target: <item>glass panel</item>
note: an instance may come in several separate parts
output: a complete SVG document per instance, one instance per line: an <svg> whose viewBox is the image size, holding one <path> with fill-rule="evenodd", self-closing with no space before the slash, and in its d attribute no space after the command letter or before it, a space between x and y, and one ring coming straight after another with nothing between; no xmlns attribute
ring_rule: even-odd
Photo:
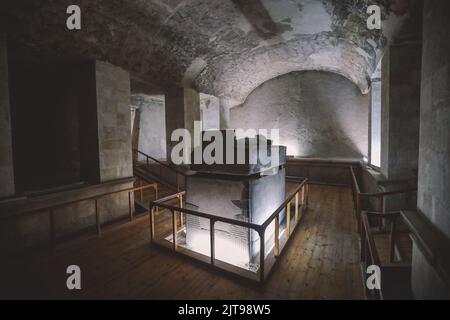
<svg viewBox="0 0 450 320"><path fill-rule="evenodd" d="M215 227L215 257L217 261L225 262L230 265L239 267L252 272L257 272L259 268L260 239L258 233L252 229L221 222L216 222Z"/></svg>
<svg viewBox="0 0 450 320"><path fill-rule="evenodd" d="M171 211L163 208L159 208L154 210L153 220L154 226L154 240L162 244L167 246L171 245L173 236L172 220L172 216Z"/></svg>
<svg viewBox="0 0 450 320"><path fill-rule="evenodd" d="M203 218L187 214L185 220L185 224L183 228L185 236L184 241L181 245L185 248L196 253L198 253L205 256L210 257L210 219Z"/></svg>

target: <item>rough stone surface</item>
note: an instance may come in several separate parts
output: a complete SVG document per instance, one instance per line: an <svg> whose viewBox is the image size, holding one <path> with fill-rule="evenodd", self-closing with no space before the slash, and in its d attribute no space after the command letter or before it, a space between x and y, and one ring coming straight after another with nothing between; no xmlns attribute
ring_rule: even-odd
<svg viewBox="0 0 450 320"><path fill-rule="evenodd" d="M133 176L131 141L130 99L130 82L128 72L104 62L96 62L97 113L98 125L98 133L100 164L100 181L104 182Z"/></svg>
<svg viewBox="0 0 450 320"><path fill-rule="evenodd" d="M420 117L419 181L418 186L418 209L441 231L450 238L450 139L450 80L450 22L448 18L450 14L450 3L446 1L431 0L424 3L422 73ZM433 272L428 262L424 258L416 257L413 266L413 289L418 298L436 297L437 292L433 290L442 287L440 280L432 276Z"/></svg>
<svg viewBox="0 0 450 320"><path fill-rule="evenodd" d="M139 150L157 159L166 159L166 139L165 116L165 103L164 96L131 95L131 105L134 107L139 108L140 119L139 120L139 135L138 150ZM141 155L140 160L145 160Z"/></svg>
<svg viewBox="0 0 450 320"><path fill-rule="evenodd" d="M450 84L449 77L450 71L449 62L450 46L450 25L446 15L450 12L448 3L442 3L438 1L431 1L425 5L424 15L423 64L422 69L420 139L419 166L419 192L418 207L441 230L450 238L450 200L449 196L450 188L450 167L449 163L450 155L450 98L449 94Z"/></svg>
<svg viewBox="0 0 450 320"><path fill-rule="evenodd" d="M381 141L382 145L381 162L381 170L388 180L403 180L417 177L419 142L420 93L421 75L421 43L409 43L408 44L394 45L390 47L382 62L382 88L383 96L381 105L382 121Z"/></svg>
<svg viewBox="0 0 450 320"><path fill-rule="evenodd" d="M7 47L6 36L0 32L0 198L6 197L14 195L15 189L14 181L13 160L12 155L11 120L10 104L9 93L8 61L7 54Z"/></svg>
<svg viewBox="0 0 450 320"><path fill-rule="evenodd" d="M67 6L75 3L71 0L53 1L20 0L4 4L1 20L5 21L9 31L16 40L49 54L64 55L79 55L96 60L106 61L130 71L134 83L144 83L155 89L180 84L194 87L200 92L231 98L242 104L248 94L261 84L274 77L293 71L316 69L337 72L354 81L366 93L370 85L369 79L385 46L395 35L407 18L409 1L347 0L195 0L162 1L158 0L101 0L81 2L82 18L82 29L78 31L68 31L65 27ZM380 5L382 12L382 30L369 30L366 26L367 8L371 3Z"/></svg>
<svg viewBox="0 0 450 320"><path fill-rule="evenodd" d="M362 159L368 153L368 112L370 96L362 94L355 85L342 76L327 72L308 71L310 72L295 72L269 81L261 86L252 93L243 105L231 109L231 127L246 129L280 129L280 144L287 146L287 154L296 156L309 157L321 157L325 158L336 157Z"/></svg>
<svg viewBox="0 0 450 320"><path fill-rule="evenodd" d="M220 129L220 101L217 97L210 95L200 93L200 106L201 118L203 126L203 130L215 130Z"/></svg>

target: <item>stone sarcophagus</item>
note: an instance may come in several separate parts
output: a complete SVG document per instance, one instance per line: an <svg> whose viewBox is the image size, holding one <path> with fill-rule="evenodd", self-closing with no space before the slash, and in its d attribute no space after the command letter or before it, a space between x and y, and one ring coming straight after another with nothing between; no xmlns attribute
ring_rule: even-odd
<svg viewBox="0 0 450 320"><path fill-rule="evenodd" d="M285 172L284 163L286 147L272 146L270 142L266 144L269 153L278 152L277 162L269 164L250 163L249 158L258 159L261 151L259 147L255 149L249 148L250 139L246 139L245 143L240 145L246 150L246 163L233 165L227 164L217 164L210 166L202 164L190 166L197 172L186 179L186 206L190 209L235 220L250 222L256 224L261 224L285 201ZM235 265L249 269L253 268L255 258L259 253L259 236L257 232L251 229L221 222L215 222L215 251L216 259ZM187 215L186 220L186 245L193 250L209 256L210 250L210 224L209 219ZM271 236L272 228L268 228L266 238Z"/></svg>

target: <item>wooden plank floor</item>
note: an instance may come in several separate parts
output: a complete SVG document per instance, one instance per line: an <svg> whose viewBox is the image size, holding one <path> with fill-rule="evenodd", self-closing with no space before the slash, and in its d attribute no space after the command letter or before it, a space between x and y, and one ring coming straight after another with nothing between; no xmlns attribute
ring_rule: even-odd
<svg viewBox="0 0 450 320"><path fill-rule="evenodd" d="M207 266L159 248L149 246L149 223L147 217L138 218L133 222L111 228L103 233L101 237L87 236L59 245L51 251L30 253L25 258L2 260L0 278L0 297L45 298L156 299L363 299L363 294L358 255L358 239L353 215L350 189L340 187L320 186L310 186L310 208L270 276L265 285L259 285L213 270ZM66 290L66 269L68 265L80 265L82 272L82 290L75 292Z"/></svg>

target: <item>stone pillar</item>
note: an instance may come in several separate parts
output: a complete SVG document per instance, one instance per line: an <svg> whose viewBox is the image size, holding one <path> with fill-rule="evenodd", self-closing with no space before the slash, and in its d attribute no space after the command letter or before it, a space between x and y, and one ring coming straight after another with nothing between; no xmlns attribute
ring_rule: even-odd
<svg viewBox="0 0 450 320"><path fill-rule="evenodd" d="M418 210L422 212L437 229L450 239L450 121L450 21L450 2L437 0L424 1L423 32L422 81L421 90L420 127L419 171L418 180ZM415 297L421 299L450 298L450 288L442 280L418 247L414 246L413 257L412 286Z"/></svg>
<svg viewBox="0 0 450 320"><path fill-rule="evenodd" d="M12 149L11 118L9 94L8 58L7 57L7 39L5 34L0 33L0 198L10 197L14 195L15 191Z"/></svg>
<svg viewBox="0 0 450 320"><path fill-rule="evenodd" d="M177 129L186 129L190 132L192 140L194 137L194 121L200 121L200 102L199 93L192 89L187 89L178 87L176 88L172 88L167 91L165 96L166 108L166 129L167 151L167 159L170 163L170 157L172 149L177 143L171 141L172 132Z"/></svg>
<svg viewBox="0 0 450 320"><path fill-rule="evenodd" d="M219 98L214 96L200 93L200 105L201 117L203 128L203 130L218 130L220 127L220 103Z"/></svg>
<svg viewBox="0 0 450 320"><path fill-rule="evenodd" d="M157 159L163 160L166 159L166 144L165 113L165 100L163 95L152 95L136 94L131 96L131 103L136 109L136 118L139 113L139 118L135 123L135 127L137 127L139 131L135 131L136 137L135 148ZM138 156L140 161L145 161L146 159L143 155Z"/></svg>
<svg viewBox="0 0 450 320"><path fill-rule="evenodd" d="M97 117L98 129L98 135L100 182L105 182L122 178L133 177L133 172L131 141L130 86L130 80L129 73L120 68L104 62L96 61L96 68Z"/></svg>
<svg viewBox="0 0 450 320"><path fill-rule="evenodd" d="M231 128L230 127L230 108L231 108L229 99L221 97L220 100L220 129L222 130Z"/></svg>
<svg viewBox="0 0 450 320"><path fill-rule="evenodd" d="M419 140L420 83L421 65L421 42L398 44L390 46L382 60L382 94L381 107L382 119L381 142L381 171L388 180L404 180L417 177Z"/></svg>

